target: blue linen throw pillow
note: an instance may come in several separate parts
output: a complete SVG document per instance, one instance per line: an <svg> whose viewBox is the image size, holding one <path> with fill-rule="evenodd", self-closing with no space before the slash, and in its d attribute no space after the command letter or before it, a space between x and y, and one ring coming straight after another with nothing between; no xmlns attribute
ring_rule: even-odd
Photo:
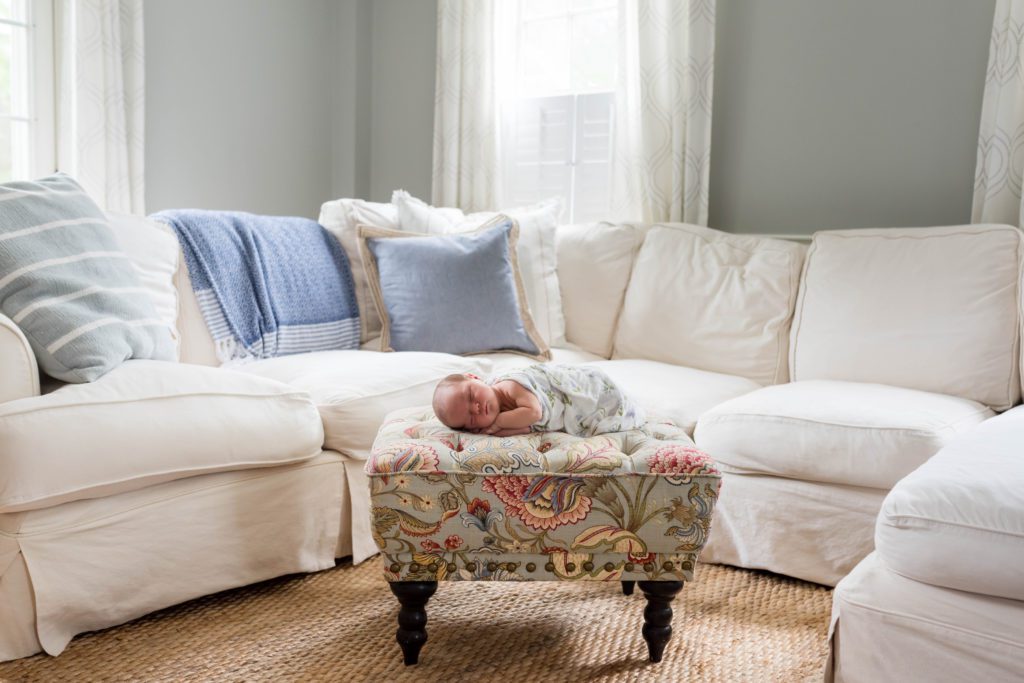
<svg viewBox="0 0 1024 683"><path fill-rule="evenodd" d="M517 224L507 216L500 216L474 232L443 235L427 235L363 226L359 228L360 247L371 291L382 321L382 351L426 351L465 354L511 351L540 359L550 359L550 351L538 333L525 302L525 295L516 260Z"/></svg>
<svg viewBox="0 0 1024 683"><path fill-rule="evenodd" d="M120 248L104 214L71 177L59 173L39 180L0 184L0 310L20 327L30 344L43 371L54 378L75 383L94 381L126 360L136 358L174 361L176 346L165 321L161 320L126 254Z"/></svg>

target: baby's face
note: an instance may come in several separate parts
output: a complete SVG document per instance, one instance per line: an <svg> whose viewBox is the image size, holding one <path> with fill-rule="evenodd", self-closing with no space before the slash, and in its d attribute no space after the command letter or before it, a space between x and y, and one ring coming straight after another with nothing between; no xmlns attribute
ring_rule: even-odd
<svg viewBox="0 0 1024 683"><path fill-rule="evenodd" d="M479 431L492 425L496 419L499 412L499 401L492 387L477 379L468 378L463 382L459 383L449 389L444 397L445 405L445 414L448 419L448 427L470 431Z"/></svg>

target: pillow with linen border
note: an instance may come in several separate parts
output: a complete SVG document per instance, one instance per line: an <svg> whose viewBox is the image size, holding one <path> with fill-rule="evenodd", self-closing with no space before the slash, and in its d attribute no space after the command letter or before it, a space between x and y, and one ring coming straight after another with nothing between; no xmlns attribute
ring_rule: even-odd
<svg viewBox="0 0 1024 683"><path fill-rule="evenodd" d="M425 351L469 355L503 351L516 353L540 360L550 360L550 350L537 330L527 305L516 252L518 225L512 218L500 215L474 231L456 234L428 235L363 225L359 227L359 246L371 294L382 323L381 351Z"/></svg>

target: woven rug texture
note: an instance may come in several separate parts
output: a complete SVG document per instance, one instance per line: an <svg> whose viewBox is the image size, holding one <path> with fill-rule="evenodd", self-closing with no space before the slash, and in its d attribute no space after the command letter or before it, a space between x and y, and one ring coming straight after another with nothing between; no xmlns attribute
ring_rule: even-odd
<svg viewBox="0 0 1024 683"><path fill-rule="evenodd" d="M78 636L59 657L39 655L0 665L0 681L381 681L656 681L794 681L821 681L832 592L827 588L774 575L714 565L699 565L697 578L674 601L673 635L660 664L649 664L641 630L645 601L639 589L630 597L622 594L618 583L442 583L428 605L428 639L417 666L405 667L394 636L398 605L382 577L377 557L354 568L349 562L316 574L290 576L193 600L117 627Z"/></svg>

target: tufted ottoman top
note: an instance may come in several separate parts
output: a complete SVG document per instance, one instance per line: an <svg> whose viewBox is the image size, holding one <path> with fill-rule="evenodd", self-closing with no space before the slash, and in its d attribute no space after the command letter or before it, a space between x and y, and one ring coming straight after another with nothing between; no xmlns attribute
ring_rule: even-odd
<svg viewBox="0 0 1024 683"><path fill-rule="evenodd" d="M454 431L439 422L428 407L391 413L381 427L365 469L370 476L374 537L384 556L388 580L505 579L690 580L697 554L706 541L721 478L710 457L698 450L683 430L667 422L652 420L643 429L581 438L557 431L502 438Z"/></svg>

